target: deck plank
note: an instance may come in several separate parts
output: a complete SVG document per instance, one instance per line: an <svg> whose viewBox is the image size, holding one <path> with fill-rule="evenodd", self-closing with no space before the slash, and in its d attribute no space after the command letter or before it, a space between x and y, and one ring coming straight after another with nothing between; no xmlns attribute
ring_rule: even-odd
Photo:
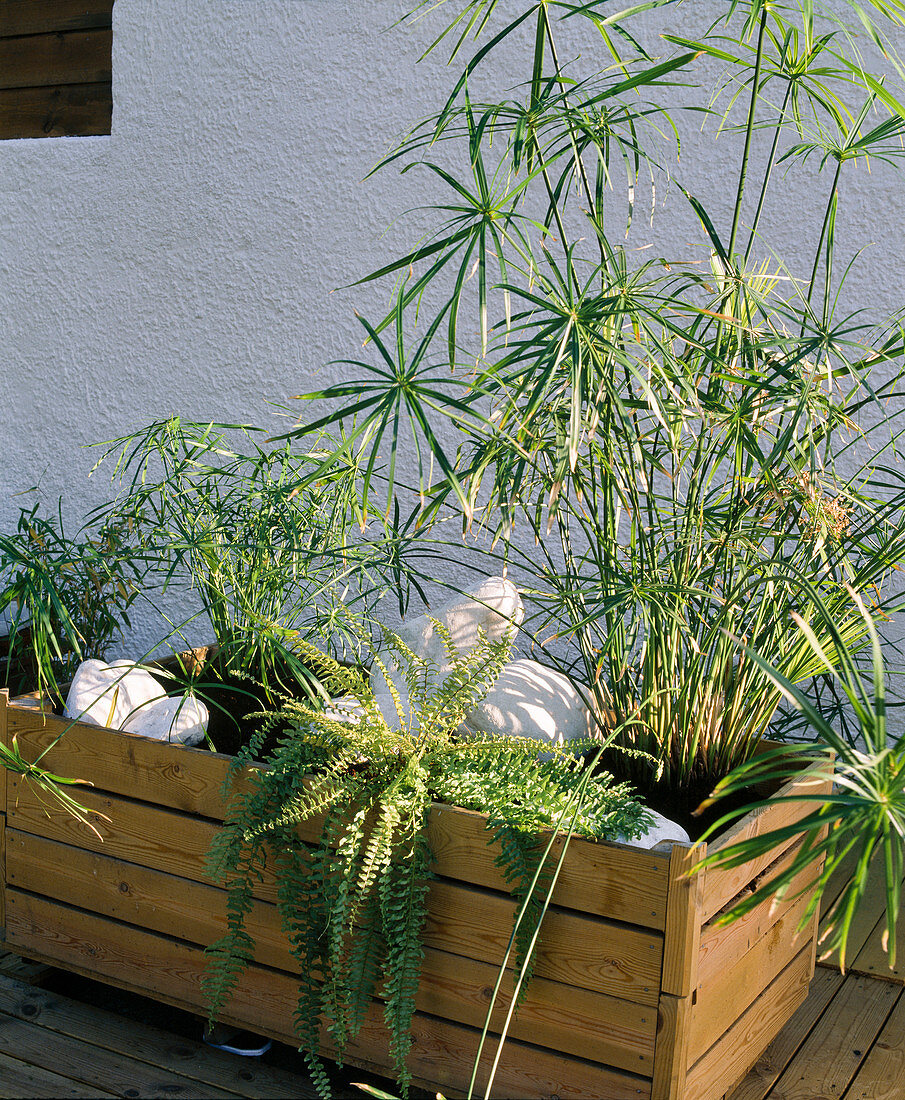
<svg viewBox="0 0 905 1100"><path fill-rule="evenodd" d="M783 1100L813 1100L817 1097L842 1097L883 1028L891 1010L901 991L899 986L858 975L847 975L841 987L778 1080L770 1095Z"/></svg>
<svg viewBox="0 0 905 1100"><path fill-rule="evenodd" d="M0 1014L28 1022L48 1032L78 1038L104 1049L152 1064L195 1081L208 1088L215 1087L236 1095L264 1100L281 1100L288 1096L316 1096L314 1089L305 1090L306 1078L263 1064L257 1060L229 1055L198 1042L187 1041L160 1028L130 1020L120 1015L49 992L0 975ZM6 1081L0 1069L0 1083Z"/></svg>
<svg viewBox="0 0 905 1100"><path fill-rule="evenodd" d="M763 1100L814 1027L829 1004L842 986L844 979L839 971L818 967L812 981L807 999L749 1072L747 1076L731 1095L731 1100Z"/></svg>
<svg viewBox="0 0 905 1100"><path fill-rule="evenodd" d="M5 1015L0 1022L0 1052L44 1071L54 1072L65 1066L69 1078L99 1092L122 1096L127 1094L137 1100L156 1100L162 1095L172 1095L184 1100L230 1100L236 1093L207 1085L202 1085L183 1076L133 1058L119 1051L110 1051L77 1038L47 1030L30 1022Z"/></svg>
<svg viewBox="0 0 905 1100"><path fill-rule="evenodd" d="M0 1054L0 1094L7 1100L37 1100L41 1098L51 1097L55 1100L96 1100L117 1094L103 1091L73 1081L62 1075L32 1066L20 1060L4 1054Z"/></svg>
<svg viewBox="0 0 905 1100"><path fill-rule="evenodd" d="M902 1039L905 1034L905 994L900 993L899 998L883 1029L863 1063L846 1095L846 1100L901 1100L905 1078L905 1044Z"/></svg>
<svg viewBox="0 0 905 1100"><path fill-rule="evenodd" d="M870 869L867 887L853 919L846 952L846 969L858 973L876 974L894 980L898 977L905 978L905 968L900 973L890 974L883 947L886 897L883 869L876 860ZM819 953L821 964L839 967L841 962L838 951ZM822 938L827 933L829 921L825 916L821 921L820 932ZM839 890L835 890L832 899L825 898L823 908L826 913L832 900L838 897ZM851 875L851 867L847 865L845 870ZM900 940L905 946L905 934Z"/></svg>

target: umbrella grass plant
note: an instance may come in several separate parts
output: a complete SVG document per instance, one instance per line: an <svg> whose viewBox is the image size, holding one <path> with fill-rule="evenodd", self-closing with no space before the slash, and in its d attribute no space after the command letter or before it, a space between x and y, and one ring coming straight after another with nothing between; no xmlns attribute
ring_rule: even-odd
<svg viewBox="0 0 905 1100"><path fill-rule="evenodd" d="M170 672L174 688L185 678L190 689L206 696L223 715L224 751L237 751L248 731L228 731L228 712L272 707L285 696L326 699L320 681L299 653L306 639L319 638L354 660L358 641L345 630L347 605L368 609L392 587L403 607L412 581L397 552L407 535L398 515L372 536L357 499L357 471L338 463L327 475L312 481L309 477L335 443L321 439L303 453L267 442L260 429L221 424L198 424L172 418L107 444L99 464L110 462L118 495L92 515L95 523L127 525L132 534L128 553L142 572L142 598L163 607L170 592L196 603L190 618L174 620L169 640L190 649L189 629L211 631L216 647L208 661L189 663L182 673Z"/></svg>
<svg viewBox="0 0 905 1100"><path fill-rule="evenodd" d="M640 751L628 766L633 778L660 789L673 808L690 810L778 724L783 693L752 651L796 685L826 671L802 624L814 631L826 656L868 645L869 633L845 586L861 592L879 620L893 609L884 584L903 556L905 484L898 463L903 337L900 320L847 311L838 253L840 197L850 177L876 161L899 164L905 120L895 55L887 48L888 76L871 74L846 23L807 0L778 6L761 0L729 3L717 21L685 36L661 35L655 55L644 43L665 1L629 6L549 0L502 6L494 0L445 0L446 22L429 48L466 59L443 107L414 129L380 167L427 172L437 182L436 225L417 245L364 280L396 279L391 310L364 325L373 356L351 364L358 377L305 396L328 406L310 430L342 425L362 473L362 506L384 510L397 490L396 453L407 437L417 461L422 522L458 513L465 533L485 535L534 599L534 636L556 635L557 656L591 693L600 721L622 745ZM685 188L679 167L667 172L663 140L681 134L689 114L739 138L736 184L728 218L711 211L711 198ZM643 178L666 179L699 226L701 244L691 253L631 253L611 193L625 177L630 223ZM766 213L771 193L798 172L823 205L796 263L785 260ZM483 94L497 54L523 50L525 79L504 99ZM903 24L899 5L857 9L871 46L886 49L883 27ZM721 115L708 90L717 65L729 102Z"/></svg>

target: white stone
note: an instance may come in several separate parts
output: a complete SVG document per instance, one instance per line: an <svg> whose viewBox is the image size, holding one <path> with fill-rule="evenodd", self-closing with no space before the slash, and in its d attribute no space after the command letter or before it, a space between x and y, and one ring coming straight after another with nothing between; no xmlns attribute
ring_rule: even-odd
<svg viewBox="0 0 905 1100"><path fill-rule="evenodd" d="M466 719L463 725L465 731L484 736L513 736L530 738L543 744L561 744L577 738L587 738L594 735L595 725L589 709L574 683L565 675L529 659L520 659L504 667L492 688Z"/></svg>
<svg viewBox="0 0 905 1100"><path fill-rule="evenodd" d="M442 624L449 633L453 649L459 656L469 654L478 644L481 632L491 641L501 641L509 629L514 636L524 616L524 609L515 585L504 577L489 577L476 588L457 597L434 612L417 616L403 623L396 633L406 646L417 656L429 661L437 670L439 683L451 671L452 661L433 620ZM375 663L370 672L371 687L377 697L387 694L386 680L379 667ZM391 660L388 670L401 695L407 697L404 678ZM398 717L394 717L393 724L398 729Z"/></svg>
<svg viewBox="0 0 905 1100"><path fill-rule="evenodd" d="M166 697L166 693L158 681L147 671L129 661L118 661L108 664L94 658L81 663L74 676L68 693L64 716L90 724L121 729L131 716L154 700Z"/></svg>
<svg viewBox="0 0 905 1100"><path fill-rule="evenodd" d="M650 849L661 844L690 843L690 838L687 832L682 826L661 814L648 808L647 813L653 817L654 821L648 833L640 838L629 840L620 837L621 842L646 849Z"/></svg>
<svg viewBox="0 0 905 1100"><path fill-rule="evenodd" d="M109 664L95 659L80 663L68 692L64 716L91 724L138 733L157 739L197 745L205 738L209 714L206 706L192 696L168 697L160 683L146 670L127 660L116 661Z"/></svg>
<svg viewBox="0 0 905 1100"><path fill-rule="evenodd" d="M195 746L204 740L208 726L209 714L206 705L192 695L177 697L164 697L155 699L136 710L121 727L123 731L134 733L159 740Z"/></svg>

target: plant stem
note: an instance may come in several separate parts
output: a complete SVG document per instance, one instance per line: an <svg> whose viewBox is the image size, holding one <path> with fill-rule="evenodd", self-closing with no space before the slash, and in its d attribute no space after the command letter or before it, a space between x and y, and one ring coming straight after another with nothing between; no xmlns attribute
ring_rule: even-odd
<svg viewBox="0 0 905 1100"><path fill-rule="evenodd" d="M759 198L744 255L744 260L746 265L750 255L763 207L767 190L775 160L780 134L782 130L781 126L777 125L774 131L774 135L767 166L762 184ZM791 92L792 85L791 80L787 86L783 102L779 112L780 122L784 118Z"/></svg>
<svg viewBox="0 0 905 1100"><path fill-rule="evenodd" d="M738 230L752 139L763 55L764 40L767 20L767 9L766 4L762 10L759 28L755 67L746 130L745 140L733 219L728 251L728 257L731 262Z"/></svg>
<svg viewBox="0 0 905 1100"><path fill-rule="evenodd" d="M602 228L586 169L580 154L575 136L574 126L571 119L567 119L567 126L576 167L589 208L589 214L597 232L602 269L607 270L607 259L605 250L599 238ZM566 85L561 73L561 68L550 21L546 0L540 0L547 38L555 70L557 82L562 90L564 105L569 106L565 95Z"/></svg>
<svg viewBox="0 0 905 1100"><path fill-rule="evenodd" d="M837 163L829 196L810 278L807 299L810 304L813 296L814 287L822 249L833 206L834 197L836 197L842 162L840 158Z"/></svg>

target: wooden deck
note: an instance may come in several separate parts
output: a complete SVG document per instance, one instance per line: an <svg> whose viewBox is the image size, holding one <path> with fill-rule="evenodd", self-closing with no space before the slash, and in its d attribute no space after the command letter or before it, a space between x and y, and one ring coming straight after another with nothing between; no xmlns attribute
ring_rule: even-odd
<svg viewBox="0 0 905 1100"><path fill-rule="evenodd" d="M885 900L879 880L875 879L859 909L847 951L846 973L840 971L838 957L830 956L819 961L807 1000L728 1100L905 1100L905 921L899 924L897 940L897 966L890 970L883 944L883 916ZM835 897L832 885L826 900L825 908Z"/></svg>
<svg viewBox="0 0 905 1100"><path fill-rule="evenodd" d="M315 1095L298 1053L278 1045L262 1059L242 1058L213 1050L198 1041L199 1019L9 955L0 957L0 1096L7 1098L70 1097L199 1098L216 1097L307 1098ZM806 1002L732 1095L730 1100L905 1100L905 930L900 930L899 963L894 971L888 970L881 934L882 895L873 889L861 909L849 952L850 964L844 975L832 957L819 965ZM378 1081L356 1072L334 1078L337 1097L365 1097L350 1083L357 1080Z"/></svg>

